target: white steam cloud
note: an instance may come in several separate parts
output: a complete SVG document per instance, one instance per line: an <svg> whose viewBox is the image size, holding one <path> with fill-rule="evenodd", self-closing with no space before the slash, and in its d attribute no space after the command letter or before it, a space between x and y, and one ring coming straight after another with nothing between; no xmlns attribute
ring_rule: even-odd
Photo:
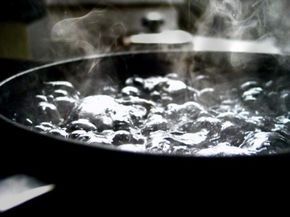
<svg viewBox="0 0 290 217"><path fill-rule="evenodd" d="M85 15L81 17L71 18L65 19L55 24L52 29L51 34L51 39L55 44L59 44L57 52L63 52L59 49L63 49L64 54L72 53L76 56L80 56L93 54L101 52L109 52L113 47L117 46L119 37L125 34L126 30L125 25L121 22L119 23L113 22L112 17L108 16L107 10L93 10Z"/></svg>
<svg viewBox="0 0 290 217"><path fill-rule="evenodd" d="M192 7L200 7L203 12L199 18L193 20L197 34L222 38L227 38L249 40L273 40L277 45L285 51L290 50L289 42L290 44L290 1L286 0L277 0L273 1L267 0L206 0L201 2L201 0L192 1Z"/></svg>
<svg viewBox="0 0 290 217"><path fill-rule="evenodd" d="M191 14L188 19L191 24L192 29L186 29L194 34L219 38L228 38L233 39L269 41L273 42L284 51L290 51L290 1L286 0L187 0L188 4L183 4L186 6L180 11L180 16L187 16L189 8L191 8ZM74 56L80 56L98 53L103 53L118 50L119 42L118 40L128 34L126 23L116 22L116 18L110 16L107 10L94 10L83 16L79 17L66 19L56 23L52 29L51 37L55 44L58 44L56 53L66 54L74 52Z"/></svg>

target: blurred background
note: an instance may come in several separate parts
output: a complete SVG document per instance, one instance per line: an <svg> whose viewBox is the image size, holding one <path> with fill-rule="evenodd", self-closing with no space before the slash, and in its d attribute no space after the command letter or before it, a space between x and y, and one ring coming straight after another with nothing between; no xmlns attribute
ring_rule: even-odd
<svg viewBox="0 0 290 217"><path fill-rule="evenodd" d="M169 30L181 30L194 35L218 38L253 40L261 40L270 39L285 49L289 46L290 26L289 1L285 0L270 1L265 0L147 0L12 0L3 1L0 10L0 58L42 61L53 61L91 54L136 49L136 44L131 45L130 36L142 33L158 33ZM147 49L149 47L141 47Z"/></svg>
<svg viewBox="0 0 290 217"><path fill-rule="evenodd" d="M61 0L11 0L9 1L4 1L0 9L0 58L11 58L26 59L50 61L77 56L94 52L106 52L116 50L124 49L122 40L127 36L141 32L149 31L151 25L155 25L154 21L164 29L178 29L178 13L176 9L184 0L175 0L171 1L163 0ZM159 12L157 19L146 25L146 16L151 12Z"/></svg>

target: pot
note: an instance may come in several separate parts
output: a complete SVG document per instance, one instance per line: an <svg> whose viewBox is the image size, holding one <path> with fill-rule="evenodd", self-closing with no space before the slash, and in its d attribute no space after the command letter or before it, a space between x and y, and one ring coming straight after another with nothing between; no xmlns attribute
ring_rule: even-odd
<svg viewBox="0 0 290 217"><path fill-rule="evenodd" d="M110 54L84 57L42 66L20 73L6 80L0 84L0 129L2 140L0 148L1 157L0 162L2 166L1 170L2 174L25 174L32 175L50 183L55 183L61 193L65 192L66 198L72 195L71 188L76 195L85 195L87 190L93 190L100 191L100 185L115 190L124 183L130 184L143 183L149 179L168 181L175 177L195 183L203 183L217 177L241 179L246 174L253 174L257 176L272 176L278 172L272 168L286 168L290 160L290 152L283 152L279 154L258 156L214 157L202 157L140 153L135 153L101 145L91 146L78 142L48 135L44 135L12 120L15 113L22 115L33 111L27 100L31 98L35 90L41 86L45 81L62 80L68 80L79 89L85 84L85 95L96 93L99 85L110 85L112 81L122 84L127 78L136 74L143 77L147 77L151 75L164 75L171 72L184 73L192 73L192 71L204 69L208 73L227 73L230 79L234 79L240 73L259 73L261 77L277 76L288 71L287 57L269 54L215 52L194 52L172 51L168 52L152 51L145 52ZM156 184L153 189L159 189ZM279 64L284 61L283 67ZM26 107L30 109L22 109Z"/></svg>

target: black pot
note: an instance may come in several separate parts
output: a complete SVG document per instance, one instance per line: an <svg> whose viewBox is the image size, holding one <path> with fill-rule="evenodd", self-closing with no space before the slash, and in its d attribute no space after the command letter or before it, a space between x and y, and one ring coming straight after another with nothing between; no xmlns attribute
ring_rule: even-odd
<svg viewBox="0 0 290 217"><path fill-rule="evenodd" d="M193 69L197 70L209 68L216 73L229 73L230 79L234 79L237 73L258 73L262 72L261 76L274 76L278 76L281 71L285 72L287 67L281 67L280 63L288 58L280 56L261 54L235 53L213 53L209 52L191 53L186 53L179 51L157 52L127 53L80 58L48 65L26 71L8 79L0 84L0 129L2 140L0 147L1 159L1 176L22 173L35 176L45 181L59 185L58 196L65 192L67 201L73 188L74 194L83 196L94 189L103 195L107 194L105 189L117 189L125 183L125 187L145 184L148 188L155 180L163 180L160 182L169 182L177 177L181 182L200 183L207 183L219 179L228 180L244 178L250 174L257 177L277 175L278 171L274 168L286 168L290 160L290 153L266 156L228 157L206 157L176 156L142 153L133 153L122 151L109 147L99 146L93 147L73 141L64 140L59 138L41 134L9 119L15 113L25 114L22 108L27 105L26 98L45 81L56 80L67 80L71 82L78 88L86 82L86 95L95 92L98 85L106 85L113 81L121 83L129 76L136 74L144 77L159 74L166 74L172 72L186 72ZM154 184L153 189L158 190L158 184Z"/></svg>

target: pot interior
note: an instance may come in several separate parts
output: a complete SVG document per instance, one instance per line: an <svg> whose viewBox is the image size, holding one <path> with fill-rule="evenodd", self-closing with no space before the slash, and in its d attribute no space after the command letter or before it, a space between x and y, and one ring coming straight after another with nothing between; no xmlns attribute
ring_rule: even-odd
<svg viewBox="0 0 290 217"><path fill-rule="evenodd" d="M35 97L43 94L43 84L60 85L52 82L70 82L79 93L82 99L89 96L104 95L104 88L113 87L119 91L125 86L128 78L137 78L147 79L153 76L164 77L175 72L180 80L193 89L194 95L198 97L207 92L211 92L211 96L205 97L203 104L206 109L206 114L200 117L204 122L200 123L195 120L189 120L201 129L207 128L210 118L215 118L217 105L207 102L212 100L216 87L227 92L227 88L236 93L247 87L241 94L242 98L247 93L252 97L258 97L262 89L267 91L267 109L259 109L265 105L263 100L255 102L255 109L259 107L257 111L251 109L251 117L255 116L257 123L253 123L252 134L245 129L244 139L248 136L248 143L246 144L242 141L235 141L235 148L240 149L252 145L251 149L254 154L278 154L290 151L290 127L288 133L288 119L290 124L290 118L288 112L288 92L290 104L290 89L284 85L289 77L287 57L259 54L235 53L216 53L208 52L195 53L176 51L172 52L135 53L107 55L96 57L87 57L37 68L18 75L3 82L0 87L0 113L3 117L36 131L35 123L40 123L38 101L39 99ZM235 133L241 129L242 124L234 121L234 116L231 120L223 119L224 122L219 124L221 129L226 127L226 124L234 124L235 126L226 131L224 146L228 146L228 138L235 137ZM174 98L170 103L179 106L197 98L187 98L183 96L181 101ZM215 146L211 139L211 144L207 146L203 143L199 146L207 150L201 155L211 155L209 148ZM270 99L280 98L276 103L283 101L282 111L276 108L278 104L268 103ZM174 136L179 142L184 139L180 137L183 130L174 129ZM200 135L196 128L186 133L192 136ZM224 156L224 147L214 153ZM272 139L274 148L268 148L269 142L267 138ZM177 146L183 148L189 144L180 142ZM266 130L267 121L271 122L272 128ZM237 155L243 154L249 155L249 152L237 151ZM205 78L212 80L205 87L202 83L207 82ZM169 145L177 142L169 138ZM264 125L260 126L259 118L263 120ZM241 109L238 114L249 111ZM231 150L230 154L235 156L235 150ZM177 151L168 153L177 154L181 154ZM104 144L93 144L98 147ZM217 137L220 135L212 135L212 138ZM151 135L151 129L146 133ZM207 136L212 133L209 129ZM71 117L68 112L66 117ZM178 125L179 120L174 120ZM270 121L266 118L271 116ZM226 107L225 99L224 106Z"/></svg>

